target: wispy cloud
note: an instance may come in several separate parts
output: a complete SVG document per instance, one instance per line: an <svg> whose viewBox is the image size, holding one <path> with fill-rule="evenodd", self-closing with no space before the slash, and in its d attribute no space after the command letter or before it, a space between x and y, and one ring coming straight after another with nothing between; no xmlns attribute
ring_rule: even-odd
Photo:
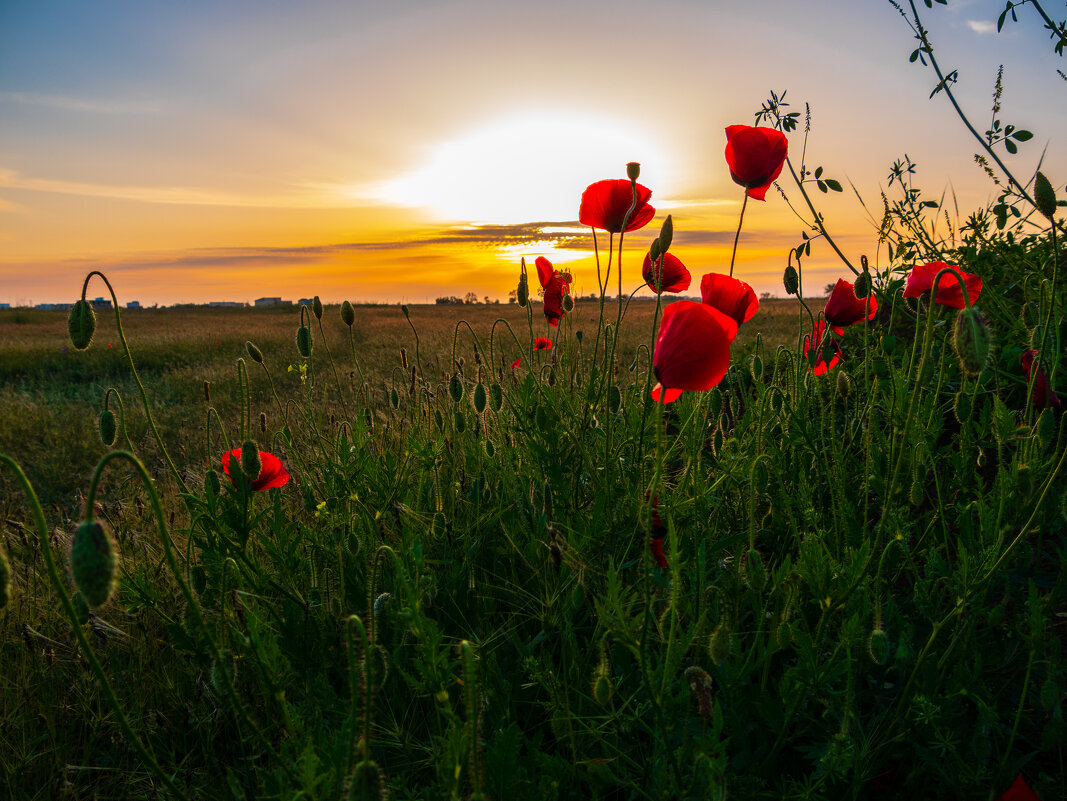
<svg viewBox="0 0 1067 801"><path fill-rule="evenodd" d="M968 19L965 24L973 31L981 35L987 34L996 33L997 29L996 23L985 20L974 20Z"/></svg>
<svg viewBox="0 0 1067 801"><path fill-rule="evenodd" d="M179 186L128 186L100 184L24 176L13 170L0 168L0 188L5 188L105 198L147 203L219 206L276 208L339 208L360 205L355 201L332 196L322 196L300 190L284 195L239 194Z"/></svg>
<svg viewBox="0 0 1067 801"><path fill-rule="evenodd" d="M6 102L43 107L59 110L100 114L152 114L159 113L165 109L165 104L158 100L116 100L83 98L61 95L54 95L31 92L7 92L0 92L0 102Z"/></svg>

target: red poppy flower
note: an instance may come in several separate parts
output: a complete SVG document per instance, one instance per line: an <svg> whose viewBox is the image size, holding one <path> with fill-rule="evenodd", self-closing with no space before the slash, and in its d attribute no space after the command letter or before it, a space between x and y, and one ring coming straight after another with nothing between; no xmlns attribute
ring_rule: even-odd
<svg viewBox="0 0 1067 801"><path fill-rule="evenodd" d="M766 191L781 173L787 156L787 139L783 133L772 128L731 125L725 129L727 140L725 156L733 180L746 188L748 196L758 200L765 200Z"/></svg>
<svg viewBox="0 0 1067 801"><path fill-rule="evenodd" d="M1010 788L998 797L997 801L1040 801L1039 796L1031 789L1023 778L1021 773L1018 773Z"/></svg>
<svg viewBox="0 0 1067 801"><path fill-rule="evenodd" d="M669 566L663 551L663 541L662 537L650 537L649 542L649 549L655 561L660 568L666 568Z"/></svg>
<svg viewBox="0 0 1067 801"><path fill-rule="evenodd" d="M657 294L664 292L679 293L689 288L691 281L690 272L678 258L668 252L661 257L662 263L653 264L650 254L646 254L642 268L642 276L650 288L656 293L656 278L660 279L661 289Z"/></svg>
<svg viewBox="0 0 1067 801"><path fill-rule="evenodd" d="M534 350L544 350L551 349L553 345L552 341L545 337L536 337L534 344Z"/></svg>
<svg viewBox="0 0 1067 801"><path fill-rule="evenodd" d="M1062 407L1062 401L1055 392L1051 389L1047 376L1043 370L1038 369L1036 375L1033 379L1031 397L1034 408L1039 409L1050 407L1058 408ZM1035 349L1020 354L1020 363L1027 377L1028 383L1030 380L1033 363L1038 353Z"/></svg>
<svg viewBox="0 0 1067 801"><path fill-rule="evenodd" d="M736 321L739 326L753 317L758 309L759 303L754 291L747 283L726 274L708 273L701 278L701 294L703 303L722 312Z"/></svg>
<svg viewBox="0 0 1067 801"><path fill-rule="evenodd" d="M289 480L290 476L282 462L271 453L259 451L262 468L258 476L252 483L251 490L256 491L280 487L286 484ZM230 472L230 460L234 458L239 466L241 459L241 449L234 449L224 454L222 458L222 465L225 475L229 477L232 484L236 487L238 486Z"/></svg>
<svg viewBox="0 0 1067 801"><path fill-rule="evenodd" d="M968 291L970 301L973 305L978 300L983 284L982 279L975 275L967 273L955 266L938 261L920 265L914 265L908 277L903 297L907 298L916 297L931 291L935 277L940 270L950 267L957 271L963 279ZM938 284L936 299L938 304L960 309L964 307L963 292L956 278L946 273L941 278Z"/></svg>
<svg viewBox="0 0 1067 801"><path fill-rule="evenodd" d="M546 257L538 257L535 262L539 280L544 291L543 311L551 326L558 326L560 320L563 315L562 302L563 296L569 292L569 285L572 279L570 273L555 270L551 262Z"/></svg>
<svg viewBox="0 0 1067 801"><path fill-rule="evenodd" d="M840 278L835 285L828 299L824 309L824 315L827 322L833 327L833 331L839 334L843 332L843 326L851 325L864 319L873 319L876 314L878 306L877 301L872 294L869 298L869 312L867 308L866 299L861 299L856 296L854 284L848 282Z"/></svg>
<svg viewBox="0 0 1067 801"><path fill-rule="evenodd" d="M829 337L828 347L833 351L829 362L825 362L822 345L827 326L823 320L817 320L812 335L806 335L804 339L803 354L806 359L812 347L819 349L818 357L812 370L815 375L822 375L836 367L841 357L841 351L834 337Z"/></svg>
<svg viewBox="0 0 1067 801"><path fill-rule="evenodd" d="M728 369L730 360L730 346L737 334L737 324L732 318L709 306L691 301L676 301L665 308L659 331L653 361L653 371L659 383L651 395L658 401L670 402L677 398L681 391L698 391L710 389L720 382Z"/></svg>
<svg viewBox="0 0 1067 801"><path fill-rule="evenodd" d="M511 369L514 371L515 370L520 366L521 362L521 357L515 360L511 365Z"/></svg>
<svg viewBox="0 0 1067 801"><path fill-rule="evenodd" d="M623 219L633 203L633 188L631 182L625 179L609 179L596 182L587 187L582 195L579 211L579 220L582 224L614 233L622 233ZM636 184L637 203L624 230L631 231L642 228L652 220L656 210L648 204L652 191L640 184Z"/></svg>

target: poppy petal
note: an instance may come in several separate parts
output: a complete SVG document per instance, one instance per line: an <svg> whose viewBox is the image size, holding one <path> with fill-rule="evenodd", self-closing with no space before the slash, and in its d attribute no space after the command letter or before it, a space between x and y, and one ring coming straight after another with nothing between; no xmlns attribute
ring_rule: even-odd
<svg viewBox="0 0 1067 801"><path fill-rule="evenodd" d="M759 302L753 289L747 283L726 274L708 273L701 278L701 294L703 303L733 318L739 326L753 317L758 310Z"/></svg>
<svg viewBox="0 0 1067 801"><path fill-rule="evenodd" d="M654 265L650 254L646 254L642 268L642 275L650 289L656 292L656 285L657 273L661 273L659 277L661 285L660 293L665 292L678 293L687 290L691 283L691 274L681 261L671 253L664 254Z"/></svg>
<svg viewBox="0 0 1067 801"><path fill-rule="evenodd" d="M622 232L623 221L634 200L633 193L636 186L637 196L637 204L626 225L625 231L632 231L642 228L652 220L655 214L655 209L647 204L652 194L648 188L624 179L607 179L590 184L582 194L579 210L579 220L582 224L614 233Z"/></svg>
<svg viewBox="0 0 1067 801"><path fill-rule="evenodd" d="M653 370L658 381L666 388L697 391L710 389L720 382L728 369L730 360L730 346L737 334L737 324L732 318L709 306L691 301L679 301L669 305L664 312L653 357Z"/></svg>

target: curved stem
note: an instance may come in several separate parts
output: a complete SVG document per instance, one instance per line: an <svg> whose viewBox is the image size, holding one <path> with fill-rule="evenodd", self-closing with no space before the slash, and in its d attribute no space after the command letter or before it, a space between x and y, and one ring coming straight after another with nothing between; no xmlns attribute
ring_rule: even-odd
<svg viewBox="0 0 1067 801"><path fill-rule="evenodd" d="M737 248L748 198L749 197L747 187L744 193L744 197L740 214L738 226L735 236L731 258L729 274L731 277L734 270Z"/></svg>

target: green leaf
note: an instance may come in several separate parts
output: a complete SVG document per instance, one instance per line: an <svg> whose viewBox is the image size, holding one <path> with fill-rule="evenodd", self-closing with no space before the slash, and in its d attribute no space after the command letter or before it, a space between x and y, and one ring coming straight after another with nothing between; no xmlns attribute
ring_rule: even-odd
<svg viewBox="0 0 1067 801"><path fill-rule="evenodd" d="M821 176L823 172L823 168L824 167L821 166L817 167L814 173L814 177L817 179L821 178Z"/></svg>
<svg viewBox="0 0 1067 801"><path fill-rule="evenodd" d="M1027 141L1033 138L1033 134L1027 130L1022 129L1015 131L1011 136L1018 141L1022 142Z"/></svg>
<svg viewBox="0 0 1067 801"><path fill-rule="evenodd" d="M909 58L909 62L914 63L918 58L920 53L919 49L915 49L911 54Z"/></svg>
<svg viewBox="0 0 1067 801"><path fill-rule="evenodd" d="M1014 142L1009 139L1005 139L1005 146L1009 154L1016 154L1018 151L1018 147Z"/></svg>
<svg viewBox="0 0 1067 801"><path fill-rule="evenodd" d="M821 180L817 180L817 187L821 192L826 193L827 189L826 184Z"/></svg>
<svg viewBox="0 0 1067 801"><path fill-rule="evenodd" d="M1007 13L1007 9L1001 13L998 19L997 26L997 33L1001 32L1003 26L1006 18Z"/></svg>
<svg viewBox="0 0 1067 801"><path fill-rule="evenodd" d="M939 204L935 201L924 201L922 204L923 207L937 208Z"/></svg>
<svg viewBox="0 0 1067 801"><path fill-rule="evenodd" d="M832 179L826 179L826 185L832 190L836 192L842 192L843 190L842 186L838 180Z"/></svg>

